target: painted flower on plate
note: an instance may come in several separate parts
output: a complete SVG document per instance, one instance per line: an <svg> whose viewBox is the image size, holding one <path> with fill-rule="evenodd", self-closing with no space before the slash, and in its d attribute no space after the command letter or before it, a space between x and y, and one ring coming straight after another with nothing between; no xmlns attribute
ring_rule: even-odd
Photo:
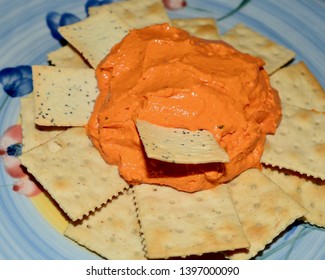
<svg viewBox="0 0 325 280"><path fill-rule="evenodd" d="M77 22L81 20L78 17L71 13L65 13L61 14L57 12L51 12L47 14L46 19L47 26L48 26L50 30L53 37L57 40L61 42L61 44L65 45L67 43L66 42L59 32L58 29L63 26L69 25Z"/></svg>
<svg viewBox="0 0 325 280"><path fill-rule="evenodd" d="M14 191L27 196L31 197L41 193L41 191L33 180L27 172L23 168L18 158L17 158L21 153L22 144L21 146L22 138L22 129L20 124L15 124L17 125L10 126L3 134L0 138L0 155L3 162L4 168L7 174L11 177L15 179L13 186Z"/></svg>
<svg viewBox="0 0 325 280"><path fill-rule="evenodd" d="M163 0L163 3L166 8L172 10L177 10L183 8L187 6L187 2L184 0Z"/></svg>
<svg viewBox="0 0 325 280"><path fill-rule="evenodd" d="M32 81L32 73L31 66L25 65L20 66L5 68L0 71L0 83L2 84L4 92L13 98L17 97L21 97L26 95L32 92L33 88Z"/></svg>
<svg viewBox="0 0 325 280"><path fill-rule="evenodd" d="M85 9L88 16L89 14L89 8L91 7L95 7L104 5L109 4L113 2L112 0L88 0L85 5Z"/></svg>

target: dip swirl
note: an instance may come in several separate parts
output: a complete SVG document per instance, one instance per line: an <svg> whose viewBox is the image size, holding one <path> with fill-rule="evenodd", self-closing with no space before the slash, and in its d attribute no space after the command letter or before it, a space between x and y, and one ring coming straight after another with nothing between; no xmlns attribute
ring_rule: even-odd
<svg viewBox="0 0 325 280"><path fill-rule="evenodd" d="M133 30L118 44L111 51L102 61L96 70L96 75L100 92L87 127L87 132L93 143L107 163L117 165L121 176L130 184L150 183L170 186L182 191L193 192L211 188L228 181L249 168L259 168L265 140L266 134L274 133L281 119L281 107L277 91L271 87L268 75L263 67L264 63L262 59L238 51L231 46L221 41L210 41L191 36L183 30L163 24ZM147 159L135 125L137 118L162 126L193 130L204 129L213 133L217 142L226 150L230 159L230 163L192 164L176 164Z"/></svg>

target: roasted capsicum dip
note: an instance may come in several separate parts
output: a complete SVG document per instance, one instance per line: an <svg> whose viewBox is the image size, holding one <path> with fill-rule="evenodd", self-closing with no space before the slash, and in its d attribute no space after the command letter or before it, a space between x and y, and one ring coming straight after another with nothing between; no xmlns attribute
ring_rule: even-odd
<svg viewBox="0 0 325 280"><path fill-rule="evenodd" d="M151 183L170 186L182 191L191 192L212 188L221 183L228 181L249 168L259 167L266 135L274 133L281 119L281 106L277 91L271 87L268 75L263 67L264 63L262 59L238 51L223 41L211 41L197 38L180 29L163 24L132 30L121 42L113 47L111 51L97 67L96 75L100 92L92 115L87 126L88 135L105 160L110 164L118 165L121 176L130 184ZM168 163L147 158L135 125L136 118L161 126L194 130L202 129L210 131L221 146L228 154L230 159L229 163L187 164Z"/></svg>

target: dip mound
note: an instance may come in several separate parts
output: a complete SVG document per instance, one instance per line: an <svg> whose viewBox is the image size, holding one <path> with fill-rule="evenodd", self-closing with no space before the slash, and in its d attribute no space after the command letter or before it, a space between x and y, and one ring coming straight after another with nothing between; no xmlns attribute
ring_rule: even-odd
<svg viewBox="0 0 325 280"><path fill-rule="evenodd" d="M274 133L281 118L281 109L278 94L270 85L268 75L263 67L263 60L240 52L222 41L209 41L190 36L185 31L162 24L131 31L122 41L113 48L108 56L101 62L96 71L100 93L96 101L95 107L87 127L88 134L103 157L110 164L118 165L121 176L130 184L152 183L170 186L183 191L191 192L211 188L221 183L228 181L247 169L259 166L266 134ZM162 126L193 130L204 129L213 133L217 142L226 150L230 159L229 163L189 164L168 163L147 158L135 125L135 119L140 119Z"/></svg>

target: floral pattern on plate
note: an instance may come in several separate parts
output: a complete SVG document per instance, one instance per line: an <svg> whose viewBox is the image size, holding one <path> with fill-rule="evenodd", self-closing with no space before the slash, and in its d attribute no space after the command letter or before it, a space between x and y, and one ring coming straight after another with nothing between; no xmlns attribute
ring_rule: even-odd
<svg viewBox="0 0 325 280"><path fill-rule="evenodd" d="M29 65L22 65L21 56L15 60L17 51L11 48L10 41L4 39L0 50L13 54L7 59L3 56L0 71L0 114L2 118L0 124L1 129L0 142L0 162L2 163L1 182L7 188L0 188L0 223L3 225L0 234L0 258L41 259L93 259L98 257L67 240L44 221L30 201L40 197L41 191L21 167L17 157L21 151L21 126L10 121L5 116L8 111L15 107L14 101L32 92L31 69ZM249 1L226 1L167 0L163 3L173 17L214 16L220 23L221 32L238 22L243 22L284 44L295 48L299 58L305 60L316 76L320 78L323 85L325 73L322 62L324 58L323 48L324 38L319 30L310 28L314 26L318 26L325 11L321 1L317 0L311 1L307 4L300 0L293 3L289 1L253 0ZM29 1L33 9L26 12L20 1L14 0L11 3L12 10L21 15L21 19L14 16L7 25L3 25L0 30L4 30L3 34L8 34L7 30L16 30L13 34L25 39L21 46L15 45L19 52L24 51L25 45L31 47L38 44L34 39L35 28L41 27L43 34L48 35L58 41L60 45L66 43L58 33L58 27L78 21L87 16L89 7L103 5L114 1L108 0L88 0L87 2L79 0L67 1L59 0L46 2L39 0ZM324 250L325 246L324 229L319 228L298 222L293 225L273 242L257 259L325 259ZM46 46L48 50L58 48L46 38L38 45L44 52L39 55L46 58ZM41 59L26 52L25 64L34 64L45 63ZM9 243L14 244L8 249L1 244ZM5 11L0 11L0 15L5 16ZM21 25L24 29L17 29ZM30 36L23 36L23 32ZM17 115L11 118L16 119Z"/></svg>
<svg viewBox="0 0 325 280"><path fill-rule="evenodd" d="M21 155L22 149L22 129L20 124L9 126L0 137L0 154L6 173L11 177L15 179L12 189L16 192L27 196L28 197L32 197L37 195L41 192L32 178L28 174L21 165L18 156ZM4 92L11 98L22 97L31 93L33 88L32 83L32 75L30 66L19 66L14 68L6 68L0 71L0 83L2 84Z"/></svg>

